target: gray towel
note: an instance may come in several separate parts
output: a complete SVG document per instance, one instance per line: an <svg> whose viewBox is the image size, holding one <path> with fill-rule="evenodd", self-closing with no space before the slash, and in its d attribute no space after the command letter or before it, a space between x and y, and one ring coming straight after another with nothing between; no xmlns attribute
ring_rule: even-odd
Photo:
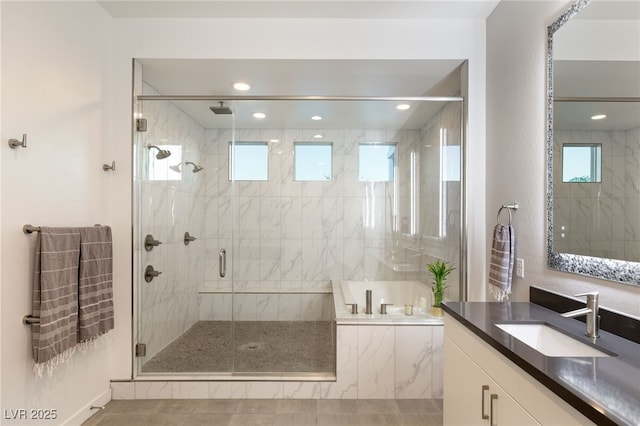
<svg viewBox="0 0 640 426"><path fill-rule="evenodd" d="M77 340L78 290L78 277L80 242L80 234L77 229L41 227L36 239L34 280L33 289L33 315L40 318L40 324L32 325L32 346L33 358L36 364L36 372L40 377L45 365L50 373L59 362L63 362L73 353Z"/></svg>
<svg viewBox="0 0 640 426"><path fill-rule="evenodd" d="M111 227L106 226L79 228L81 242L80 253L78 300L78 342L82 343L96 338L114 328L114 319L112 277L113 268Z"/></svg>
<svg viewBox="0 0 640 426"><path fill-rule="evenodd" d="M510 225L497 224L494 229L489 274L489 288L492 295L499 301L506 300L511 292L512 279L514 263L514 258L515 236L513 227Z"/></svg>

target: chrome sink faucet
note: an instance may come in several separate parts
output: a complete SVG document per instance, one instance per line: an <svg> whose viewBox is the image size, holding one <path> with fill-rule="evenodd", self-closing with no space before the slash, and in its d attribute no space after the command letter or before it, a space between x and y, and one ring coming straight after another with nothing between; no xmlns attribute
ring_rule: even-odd
<svg viewBox="0 0 640 426"><path fill-rule="evenodd" d="M366 295L366 298L365 303L366 301L365 310L365 314L373 314L372 307L372 290L366 290L365 297Z"/></svg>
<svg viewBox="0 0 640 426"><path fill-rule="evenodd" d="M598 292L587 292L585 293L577 294L574 296L579 297L586 296L586 307L582 308L562 314L563 317L572 318L578 317L586 314L586 336L594 339L599 337L599 325L600 319L599 315Z"/></svg>

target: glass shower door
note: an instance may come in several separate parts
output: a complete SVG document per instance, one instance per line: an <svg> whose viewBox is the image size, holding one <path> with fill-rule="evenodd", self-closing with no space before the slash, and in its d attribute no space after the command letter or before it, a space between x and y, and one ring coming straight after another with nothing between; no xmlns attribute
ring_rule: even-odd
<svg viewBox="0 0 640 426"><path fill-rule="evenodd" d="M333 184L329 176L325 182L302 181L295 173L294 157L301 158L301 153L295 154L296 144L303 143L307 146L317 141L311 129L289 128L284 124L300 105L292 101L274 100L263 102L241 100L234 103L234 112L243 125L237 124L231 143L227 144L232 162L232 198L233 220L232 253L233 301L234 375L333 374L335 353L332 331L332 301L328 268L324 270L325 237L322 230L322 196L324 188ZM269 112L267 119L250 119L255 111Z"/></svg>
<svg viewBox="0 0 640 426"><path fill-rule="evenodd" d="M204 350L202 337L207 331L200 329L200 291L205 283L205 233L206 147L206 130L189 116L174 102L163 100L146 100L136 102L134 146L134 254L136 319L136 370L138 374L154 374L209 371L204 358L196 356ZM157 94L150 86L144 85L143 94Z"/></svg>

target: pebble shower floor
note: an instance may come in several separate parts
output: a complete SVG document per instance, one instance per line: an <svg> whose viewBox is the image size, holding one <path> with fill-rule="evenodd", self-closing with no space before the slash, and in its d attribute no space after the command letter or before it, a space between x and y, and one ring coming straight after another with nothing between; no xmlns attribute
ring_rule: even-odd
<svg viewBox="0 0 640 426"><path fill-rule="evenodd" d="M335 369L335 350L333 344L331 321L237 321L233 323L229 321L200 321L144 364L142 369L142 373L213 372L248 372L265 373L286 372L333 373Z"/></svg>

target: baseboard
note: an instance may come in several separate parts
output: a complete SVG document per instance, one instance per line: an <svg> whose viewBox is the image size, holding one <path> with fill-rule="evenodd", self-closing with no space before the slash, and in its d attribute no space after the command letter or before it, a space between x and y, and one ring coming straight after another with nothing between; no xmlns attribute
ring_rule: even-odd
<svg viewBox="0 0 640 426"><path fill-rule="evenodd" d="M62 424L72 426L80 425L88 419L99 410L95 409L91 409L91 407L101 407L107 404L111 399L111 389L109 388L88 404L78 411L66 421Z"/></svg>

